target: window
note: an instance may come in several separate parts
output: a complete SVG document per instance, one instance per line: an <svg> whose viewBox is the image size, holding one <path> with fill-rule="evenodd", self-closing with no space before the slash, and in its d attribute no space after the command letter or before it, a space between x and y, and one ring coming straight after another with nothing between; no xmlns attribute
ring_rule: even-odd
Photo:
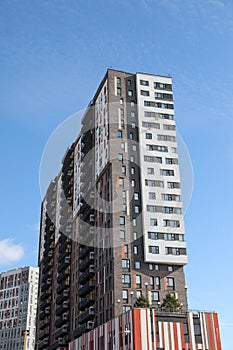
<svg viewBox="0 0 233 350"><path fill-rule="evenodd" d="M134 208L134 211L137 215L139 212L139 206L136 205Z"/></svg>
<svg viewBox="0 0 233 350"><path fill-rule="evenodd" d="M119 161L123 161L123 154L121 153L118 154L118 159Z"/></svg>
<svg viewBox="0 0 233 350"><path fill-rule="evenodd" d="M120 130L118 130L118 138L122 138L122 131Z"/></svg>
<svg viewBox="0 0 233 350"><path fill-rule="evenodd" d="M117 79L117 84L120 85L121 83L121 79L122 78L118 77L117 77L116 81Z"/></svg>
<svg viewBox="0 0 233 350"><path fill-rule="evenodd" d="M159 292L152 291L151 293L151 297L153 302L159 301Z"/></svg>
<svg viewBox="0 0 233 350"><path fill-rule="evenodd" d="M122 174L126 174L126 167L124 166L122 166Z"/></svg>
<svg viewBox="0 0 233 350"><path fill-rule="evenodd" d="M167 182L167 188L173 189L178 188L180 188L180 183L176 182Z"/></svg>
<svg viewBox="0 0 233 350"><path fill-rule="evenodd" d="M163 226L166 227L180 227L180 222L177 220L163 220Z"/></svg>
<svg viewBox="0 0 233 350"><path fill-rule="evenodd" d="M127 204L125 203L123 203L122 207L122 211L125 212L127 212Z"/></svg>
<svg viewBox="0 0 233 350"><path fill-rule="evenodd" d="M120 104L123 105L123 98L120 98Z"/></svg>
<svg viewBox="0 0 233 350"><path fill-rule="evenodd" d="M136 124L134 123L132 123L131 126L134 130L136 128Z"/></svg>
<svg viewBox="0 0 233 350"><path fill-rule="evenodd" d="M131 181L131 186L134 187L135 187L135 180L133 178Z"/></svg>
<svg viewBox="0 0 233 350"><path fill-rule="evenodd" d="M119 178L119 184L120 186L124 186L124 179L123 178Z"/></svg>
<svg viewBox="0 0 233 350"><path fill-rule="evenodd" d="M178 159L174 158L166 158L165 160L166 164L178 164Z"/></svg>
<svg viewBox="0 0 233 350"><path fill-rule="evenodd" d="M153 218L151 218L150 221L150 226L157 226L157 219Z"/></svg>
<svg viewBox="0 0 233 350"><path fill-rule="evenodd" d="M162 162L162 157L148 156L144 156L144 161L149 162L163 163Z"/></svg>
<svg viewBox="0 0 233 350"><path fill-rule="evenodd" d="M139 270L140 268L141 270L141 262L135 261L135 269Z"/></svg>
<svg viewBox="0 0 233 350"><path fill-rule="evenodd" d="M152 139L152 134L151 133L147 133L145 134L146 138L147 139Z"/></svg>
<svg viewBox="0 0 233 350"><path fill-rule="evenodd" d="M131 283L131 279L129 274L122 274L122 283L125 284L130 284Z"/></svg>
<svg viewBox="0 0 233 350"><path fill-rule="evenodd" d="M170 277L167 277L167 286L168 290L174 290L175 289L174 278Z"/></svg>
<svg viewBox="0 0 233 350"><path fill-rule="evenodd" d="M125 217L124 216L120 216L120 225L125 225Z"/></svg>
<svg viewBox="0 0 233 350"><path fill-rule="evenodd" d="M153 200L157 199L156 198L156 193L154 192L149 192L148 195L148 199Z"/></svg>
<svg viewBox="0 0 233 350"><path fill-rule="evenodd" d="M122 298L125 303L128 303L128 290L122 290Z"/></svg>
<svg viewBox="0 0 233 350"><path fill-rule="evenodd" d="M141 276L140 275L136 275L136 283L137 287L141 288Z"/></svg>
<svg viewBox="0 0 233 350"><path fill-rule="evenodd" d="M131 167L131 174L134 175L135 173L135 168L133 167Z"/></svg>
<svg viewBox="0 0 233 350"><path fill-rule="evenodd" d="M123 149L124 151L125 147L125 143L123 142L121 142L121 149Z"/></svg>
<svg viewBox="0 0 233 350"><path fill-rule="evenodd" d="M132 90L128 90L128 96L131 96L129 97L133 96L133 91Z"/></svg>
<svg viewBox="0 0 233 350"><path fill-rule="evenodd" d="M120 116L123 117L124 117L124 110L122 109L120 109Z"/></svg>
<svg viewBox="0 0 233 350"><path fill-rule="evenodd" d="M149 270L153 270L153 264L149 264L148 267Z"/></svg>
<svg viewBox="0 0 233 350"><path fill-rule="evenodd" d="M135 102L133 101L131 101L130 105L131 103L131 107L134 107L135 106Z"/></svg>
<svg viewBox="0 0 233 350"><path fill-rule="evenodd" d="M122 192L122 198L125 199L126 199L126 191L124 189Z"/></svg>
<svg viewBox="0 0 233 350"><path fill-rule="evenodd" d="M141 95L144 96L149 96L149 94L150 96L149 91L141 90Z"/></svg>
<svg viewBox="0 0 233 350"><path fill-rule="evenodd" d="M144 86L149 86L149 81L144 80L140 80L140 84Z"/></svg>
<svg viewBox="0 0 233 350"><path fill-rule="evenodd" d="M130 156L130 162L134 163L135 159L135 157L134 156Z"/></svg>
<svg viewBox="0 0 233 350"><path fill-rule="evenodd" d="M152 276L148 277L150 278L150 283L149 281L150 285L150 287L151 285L153 289L154 287L154 277Z"/></svg>
<svg viewBox="0 0 233 350"><path fill-rule="evenodd" d="M166 169L160 169L160 175L165 176L174 176L174 170Z"/></svg>
<svg viewBox="0 0 233 350"><path fill-rule="evenodd" d="M124 246L124 253L127 258L128 256L128 246L126 243Z"/></svg>
<svg viewBox="0 0 233 350"><path fill-rule="evenodd" d="M154 173L154 168L147 168L147 173L153 175Z"/></svg>
<svg viewBox="0 0 233 350"><path fill-rule="evenodd" d="M156 276L155 279L155 283L156 289L160 289L160 277Z"/></svg>
<svg viewBox="0 0 233 350"><path fill-rule="evenodd" d="M153 240L157 240L159 237L157 232L150 232L152 231L148 232L148 238Z"/></svg>
<svg viewBox="0 0 233 350"><path fill-rule="evenodd" d="M133 218L132 222L134 227L138 224L137 223L136 218Z"/></svg>
<svg viewBox="0 0 233 350"><path fill-rule="evenodd" d="M173 266L168 266L168 268L167 268L169 272L173 272Z"/></svg>
<svg viewBox="0 0 233 350"><path fill-rule="evenodd" d="M120 238L121 240L125 240L125 231L121 230L120 231Z"/></svg>
<svg viewBox="0 0 233 350"><path fill-rule="evenodd" d="M137 255L138 253L138 246L134 246L134 254Z"/></svg>
<svg viewBox="0 0 233 350"><path fill-rule="evenodd" d="M131 117L134 118L135 118L135 112L133 111L131 111Z"/></svg>
<svg viewBox="0 0 233 350"><path fill-rule="evenodd" d="M142 292L139 290L137 290L136 293L136 297L137 299L141 297L142 296Z"/></svg>
<svg viewBox="0 0 233 350"><path fill-rule="evenodd" d="M163 181L153 180L151 180L145 179L145 185L151 187L164 187L164 185Z"/></svg>
<svg viewBox="0 0 233 350"><path fill-rule="evenodd" d="M159 254L159 246L149 246L149 253L155 254Z"/></svg>
<svg viewBox="0 0 233 350"><path fill-rule="evenodd" d="M132 145L132 151L137 151L137 147L134 143L134 145Z"/></svg>
<svg viewBox="0 0 233 350"><path fill-rule="evenodd" d="M121 88L119 87L117 87L117 95L120 96L121 94Z"/></svg>
<svg viewBox="0 0 233 350"><path fill-rule="evenodd" d="M128 86L131 86L132 85L132 81L130 80L128 80L127 83Z"/></svg>
<svg viewBox="0 0 233 350"><path fill-rule="evenodd" d="M133 232L133 240L136 240L137 238L137 232Z"/></svg>
<svg viewBox="0 0 233 350"><path fill-rule="evenodd" d="M124 119L121 119L121 127L124 128Z"/></svg>
<svg viewBox="0 0 233 350"><path fill-rule="evenodd" d="M134 200L139 200L139 193L135 192L134 195Z"/></svg>
<svg viewBox="0 0 233 350"><path fill-rule="evenodd" d="M122 268L126 268L129 269L130 267L130 260L126 259L122 259Z"/></svg>
<svg viewBox="0 0 233 350"><path fill-rule="evenodd" d="M133 138L133 134L134 133L130 132L129 137L132 141L134 137Z"/></svg>
<svg viewBox="0 0 233 350"><path fill-rule="evenodd" d="M159 271L159 265L155 264L154 269L157 271Z"/></svg>

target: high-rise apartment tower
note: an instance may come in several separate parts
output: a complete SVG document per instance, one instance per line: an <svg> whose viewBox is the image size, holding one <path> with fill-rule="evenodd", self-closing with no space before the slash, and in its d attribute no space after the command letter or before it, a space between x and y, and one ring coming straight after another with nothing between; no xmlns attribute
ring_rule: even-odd
<svg viewBox="0 0 233 350"><path fill-rule="evenodd" d="M172 86L172 79L168 77L140 73L134 74L109 69L97 90L82 119L82 128L77 138L65 154L60 172L50 185L42 203L39 259L40 279L37 340L39 349L56 349L66 347L70 341L128 311L140 296L145 296L152 307L159 307L167 293L171 293L178 298L184 312L187 310L186 288L183 268L187 261L180 178L179 160L177 152L176 125L174 118L174 108Z"/></svg>

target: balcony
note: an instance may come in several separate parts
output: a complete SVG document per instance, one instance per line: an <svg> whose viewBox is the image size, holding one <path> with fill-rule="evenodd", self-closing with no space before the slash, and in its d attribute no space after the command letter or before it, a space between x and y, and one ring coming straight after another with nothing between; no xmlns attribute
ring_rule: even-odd
<svg viewBox="0 0 233 350"><path fill-rule="evenodd" d="M47 283L50 284L46 281L51 280L52 280L52 275L51 271L49 271L43 275L42 280L43 285L44 283L47 284Z"/></svg>
<svg viewBox="0 0 233 350"><path fill-rule="evenodd" d="M39 322L39 329L41 330L48 326L50 323L50 318L46 317L44 319Z"/></svg>
<svg viewBox="0 0 233 350"><path fill-rule="evenodd" d="M59 318L56 319L55 323L55 327L58 328L59 328L66 323L67 323L68 319L68 313L66 313L62 314Z"/></svg>
<svg viewBox="0 0 233 350"><path fill-rule="evenodd" d="M56 302L58 305L63 304L61 303L69 298L69 292L68 290L64 290L63 293L56 298Z"/></svg>
<svg viewBox="0 0 233 350"><path fill-rule="evenodd" d="M47 299L47 300L41 303L40 306L40 310L43 310L51 305L51 299Z"/></svg>
<svg viewBox="0 0 233 350"><path fill-rule="evenodd" d="M62 326L59 330L55 332L55 337L56 339L62 337L68 333L68 325L66 324Z"/></svg>
<svg viewBox="0 0 233 350"><path fill-rule="evenodd" d="M79 324L82 324L88 321L89 320L94 318L95 314L95 308L92 306L91 306L79 316L78 321L79 319Z"/></svg>
<svg viewBox="0 0 233 350"><path fill-rule="evenodd" d="M78 268L81 272L86 270L86 269L89 265L94 264L94 252L90 252L88 258L88 259L83 260L82 263L80 263Z"/></svg>
<svg viewBox="0 0 233 350"><path fill-rule="evenodd" d="M49 327L46 328L42 330L39 330L39 338L40 340L44 339L44 338L49 336Z"/></svg>
<svg viewBox="0 0 233 350"><path fill-rule="evenodd" d="M81 260L85 260L84 259L91 251L93 251L94 248L91 246L82 246L82 248L80 248L79 253L79 257Z"/></svg>
<svg viewBox="0 0 233 350"><path fill-rule="evenodd" d="M45 292L48 288L49 289L52 283L52 278L47 278L46 282L44 282L44 285L43 283L41 290L43 291L41 292Z"/></svg>
<svg viewBox="0 0 233 350"><path fill-rule="evenodd" d="M89 279L93 276L94 276L95 272L95 267L94 265L90 265L87 270L86 270L80 275L79 279L79 283L82 284L83 284Z"/></svg>
<svg viewBox="0 0 233 350"><path fill-rule="evenodd" d="M46 250L46 255L44 250L44 254L43 261L44 265L48 263L53 257L53 250L48 250L48 253Z"/></svg>
<svg viewBox="0 0 233 350"><path fill-rule="evenodd" d="M71 252L71 240L67 237L66 236L66 241L63 242L59 247L59 252L60 254L64 252L65 251L70 250Z"/></svg>
<svg viewBox="0 0 233 350"><path fill-rule="evenodd" d="M94 301L95 301L94 299L94 295L92 294L90 294L88 295L80 301L78 305L80 310L82 311L86 309L85 308L90 306L93 305Z"/></svg>
<svg viewBox="0 0 233 350"><path fill-rule="evenodd" d="M65 289L69 288L70 284L69 280L64 280L57 288L57 293L60 294L61 294L61 292Z"/></svg>
<svg viewBox="0 0 233 350"><path fill-rule="evenodd" d="M59 275L57 279L57 281L59 284L64 280L70 275L70 268L65 269L67 270L62 271Z"/></svg>
<svg viewBox="0 0 233 350"><path fill-rule="evenodd" d="M53 265L51 261L50 263L45 265L42 270L42 273L45 274L51 269L52 269Z"/></svg>
<svg viewBox="0 0 233 350"><path fill-rule="evenodd" d="M58 267L58 271L59 273L63 271L69 264L70 266L70 256L65 256L63 261L61 261Z"/></svg>
<svg viewBox="0 0 233 350"><path fill-rule="evenodd" d="M42 301L45 301L47 299L51 296L51 291L46 291L42 293L40 297L41 302Z"/></svg>
<svg viewBox="0 0 233 350"><path fill-rule="evenodd" d="M85 296L87 294L91 291L94 290L95 286L95 282L92 278L92 280L90 280L78 290L78 295L81 297Z"/></svg>
<svg viewBox="0 0 233 350"><path fill-rule="evenodd" d="M67 311L69 307L69 303L68 301L64 301L61 306L57 308L56 313L57 316L63 315L61 314Z"/></svg>
<svg viewBox="0 0 233 350"><path fill-rule="evenodd" d="M45 241L44 243L44 247L45 251L48 247L51 247L54 240L54 235L51 235L51 233Z"/></svg>

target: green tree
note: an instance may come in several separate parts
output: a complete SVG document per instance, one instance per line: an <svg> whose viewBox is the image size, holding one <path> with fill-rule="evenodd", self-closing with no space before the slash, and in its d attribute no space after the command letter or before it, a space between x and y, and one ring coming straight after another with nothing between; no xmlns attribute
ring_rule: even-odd
<svg viewBox="0 0 233 350"><path fill-rule="evenodd" d="M163 300L163 303L161 305L161 309L162 309L166 311L176 312L180 310L181 309L181 305L176 297L174 296L170 293L168 293Z"/></svg>
<svg viewBox="0 0 233 350"><path fill-rule="evenodd" d="M142 295L141 297L140 295L139 299L138 297L135 303L135 307L144 308L149 307L149 304L146 298Z"/></svg>

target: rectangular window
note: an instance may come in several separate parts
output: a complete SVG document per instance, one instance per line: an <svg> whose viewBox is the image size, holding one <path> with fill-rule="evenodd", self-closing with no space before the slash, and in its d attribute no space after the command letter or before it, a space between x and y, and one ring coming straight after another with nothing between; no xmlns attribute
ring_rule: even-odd
<svg viewBox="0 0 233 350"><path fill-rule="evenodd" d="M163 181L153 180L145 179L145 186L154 187L159 187L163 188L164 187L164 183Z"/></svg>
<svg viewBox="0 0 233 350"><path fill-rule="evenodd" d="M141 95L144 96L149 96L149 94L150 96L149 91L141 90Z"/></svg>
<svg viewBox="0 0 233 350"><path fill-rule="evenodd" d="M152 231L148 232L148 238L153 240L157 240L159 237L157 232L150 232Z"/></svg>
<svg viewBox="0 0 233 350"><path fill-rule="evenodd" d="M137 261L135 263L135 269L137 270L141 269L141 262Z"/></svg>
<svg viewBox="0 0 233 350"><path fill-rule="evenodd" d="M149 253L155 254L159 254L159 246L149 246Z"/></svg>
<svg viewBox="0 0 233 350"><path fill-rule="evenodd" d="M140 275L136 275L136 284L138 288L141 288L141 276Z"/></svg>
<svg viewBox="0 0 233 350"><path fill-rule="evenodd" d="M155 283L156 289L160 289L160 278L161 277L157 276L155 278Z"/></svg>
<svg viewBox="0 0 233 350"><path fill-rule="evenodd" d="M131 186L134 187L135 187L135 180L133 178L131 181Z"/></svg>
<svg viewBox="0 0 233 350"><path fill-rule="evenodd" d="M167 277L167 286L169 290L174 290L175 288L174 278L170 277Z"/></svg>
<svg viewBox="0 0 233 350"><path fill-rule="evenodd" d="M127 83L128 86L131 86L132 85L132 81L130 80L128 80Z"/></svg>
<svg viewBox="0 0 233 350"><path fill-rule="evenodd" d="M157 226L157 219L153 218L151 218L150 221L150 226Z"/></svg>
<svg viewBox="0 0 233 350"><path fill-rule="evenodd" d="M116 81L117 79L117 84L120 85L121 83L121 79L122 78L118 77L117 77Z"/></svg>
<svg viewBox="0 0 233 350"><path fill-rule="evenodd" d="M123 98L120 98L120 104L123 105Z"/></svg>
<svg viewBox="0 0 233 350"><path fill-rule="evenodd" d="M145 135L146 139L152 139L152 134L150 133L146 133Z"/></svg>
<svg viewBox="0 0 233 350"><path fill-rule="evenodd" d="M128 303L128 290L122 290L122 298L124 302L124 303Z"/></svg>
<svg viewBox="0 0 233 350"><path fill-rule="evenodd" d="M121 88L119 87L117 87L117 95L120 96L121 96Z"/></svg>
<svg viewBox="0 0 233 350"><path fill-rule="evenodd" d="M124 230L120 230L120 238L121 240L125 240L125 231Z"/></svg>
<svg viewBox="0 0 233 350"><path fill-rule="evenodd" d="M119 184L120 186L124 186L124 179L123 178L119 178Z"/></svg>
<svg viewBox="0 0 233 350"><path fill-rule="evenodd" d="M123 149L124 151L125 147L125 143L123 142L121 142L121 149Z"/></svg>
<svg viewBox="0 0 233 350"><path fill-rule="evenodd" d="M120 130L118 130L118 138L122 138L122 131Z"/></svg>
<svg viewBox="0 0 233 350"><path fill-rule="evenodd" d="M131 117L134 118L135 118L135 112L133 111L131 111Z"/></svg>
<svg viewBox="0 0 233 350"><path fill-rule="evenodd" d="M177 220L163 220L163 226L166 227L175 227L173 228L177 227L180 227L180 222Z"/></svg>
<svg viewBox="0 0 233 350"><path fill-rule="evenodd" d="M154 168L147 168L147 173L153 175L154 173Z"/></svg>
<svg viewBox="0 0 233 350"><path fill-rule="evenodd" d="M137 147L134 143L134 145L132 145L132 151L137 151Z"/></svg>
<svg viewBox="0 0 233 350"><path fill-rule="evenodd" d="M130 104L132 108L133 107L135 106L135 102L133 101L132 100Z"/></svg>
<svg viewBox="0 0 233 350"><path fill-rule="evenodd" d="M122 283L125 284L130 284L131 283L131 279L129 274L122 274Z"/></svg>
<svg viewBox="0 0 233 350"><path fill-rule="evenodd" d="M140 80L140 85L147 86L149 86L149 81L144 80Z"/></svg>
<svg viewBox="0 0 233 350"><path fill-rule="evenodd" d="M123 161L123 154L121 153L118 154L118 159L119 161Z"/></svg>
<svg viewBox="0 0 233 350"><path fill-rule="evenodd" d="M134 123L132 123L131 126L134 130L136 128L136 124Z"/></svg>
<svg viewBox="0 0 233 350"><path fill-rule="evenodd" d="M122 166L122 174L126 174L126 167L124 166Z"/></svg>
<svg viewBox="0 0 233 350"><path fill-rule="evenodd" d="M165 176L174 176L174 170L168 169L160 169L160 175Z"/></svg>
<svg viewBox="0 0 233 350"><path fill-rule="evenodd" d="M154 192L149 192L148 194L148 198L151 200L155 200L156 198L156 193Z"/></svg>
<svg viewBox="0 0 233 350"><path fill-rule="evenodd" d="M122 268L130 269L128 268L130 268L130 260L126 259L122 259Z"/></svg>
<svg viewBox="0 0 233 350"><path fill-rule="evenodd" d="M134 246L134 254L137 255L138 253L138 246Z"/></svg>
<svg viewBox="0 0 233 350"><path fill-rule="evenodd" d="M136 205L134 208L135 215L136 214L140 213L139 212L139 206Z"/></svg>
<svg viewBox="0 0 233 350"><path fill-rule="evenodd" d="M131 167L131 174L134 175L135 173L135 168L133 167Z"/></svg>
<svg viewBox="0 0 233 350"><path fill-rule="evenodd" d="M159 292L152 291L151 293L151 297L153 302L158 302L159 300Z"/></svg>
<svg viewBox="0 0 233 350"><path fill-rule="evenodd" d="M180 183L176 182L167 182L167 188L173 189L178 188L180 188Z"/></svg>
<svg viewBox="0 0 233 350"><path fill-rule="evenodd" d="M128 90L128 96L132 97L133 95L133 91L132 90Z"/></svg>
<svg viewBox="0 0 233 350"><path fill-rule="evenodd" d="M139 200L139 193L135 192L134 195L134 200Z"/></svg>
<svg viewBox="0 0 233 350"><path fill-rule="evenodd" d="M124 216L120 216L120 220L119 218L120 222L120 225L125 225L125 217Z"/></svg>

